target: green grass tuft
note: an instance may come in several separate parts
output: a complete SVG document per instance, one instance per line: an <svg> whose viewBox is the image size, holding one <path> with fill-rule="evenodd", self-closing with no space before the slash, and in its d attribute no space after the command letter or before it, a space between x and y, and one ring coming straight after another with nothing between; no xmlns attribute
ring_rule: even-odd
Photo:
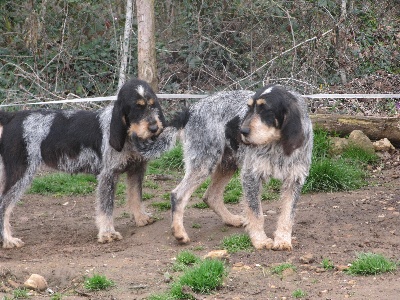
<svg viewBox="0 0 400 300"><path fill-rule="evenodd" d="M225 268L223 262L216 260L211 260L207 259L202 261L191 268L187 269L177 282L174 282L171 288L171 295L178 299L187 299L191 296L184 292L183 289L185 287L189 287L194 293L208 294L212 291L221 286L222 286L223 280L226 274Z"/></svg>
<svg viewBox="0 0 400 300"><path fill-rule="evenodd" d="M309 175L303 189L303 193L312 192L327 192L344 191L357 189L367 184L365 180L366 174L360 167L349 164L346 160L340 159L322 158L324 159L319 159L313 162L311 166Z"/></svg>
<svg viewBox="0 0 400 300"><path fill-rule="evenodd" d="M205 209L209 207L205 202L197 202L199 203L195 203L193 206L194 208L201 209Z"/></svg>
<svg viewBox="0 0 400 300"><path fill-rule="evenodd" d="M222 247L228 251L230 253L235 253L239 251L248 251L253 249L253 248L250 237L246 234L235 234L224 238L222 242Z"/></svg>
<svg viewBox="0 0 400 300"><path fill-rule="evenodd" d="M148 165L147 174L165 174L171 171L183 171L184 167L183 154L183 148L180 143L171 150L165 153L159 158L151 161Z"/></svg>
<svg viewBox="0 0 400 300"><path fill-rule="evenodd" d="M103 275L95 274L91 277L86 278L85 283L84 281L84 286L87 290L94 291L104 290L109 288L115 286L114 282L108 279Z"/></svg>
<svg viewBox="0 0 400 300"><path fill-rule="evenodd" d="M293 291L292 296L295 298L303 298L307 295L306 292L305 292L300 289L296 289L298 290Z"/></svg>
<svg viewBox="0 0 400 300"><path fill-rule="evenodd" d="M24 288L18 288L13 291L13 299L22 299L29 298L28 290Z"/></svg>
<svg viewBox="0 0 400 300"><path fill-rule="evenodd" d="M64 173L53 173L48 175L35 178L32 183L32 185L28 192L28 193L33 194L47 195L66 196L87 195L92 193L95 191L97 182L95 176L86 174L76 174L72 175Z"/></svg>
<svg viewBox="0 0 400 300"><path fill-rule="evenodd" d="M321 263L321 267L322 265L323 269L328 270L334 269L334 265L331 261L330 259L326 258L324 258Z"/></svg>
<svg viewBox="0 0 400 300"><path fill-rule="evenodd" d="M151 205L156 208L157 208L158 211L166 211L170 209L171 209L171 205L170 201L161 201L159 202L153 202Z"/></svg>
<svg viewBox="0 0 400 300"><path fill-rule="evenodd" d="M341 156L343 158L347 160L360 163L362 166L370 164L370 165L374 165L378 163L379 159L379 157L375 154L377 153L367 151L361 148L354 145L349 145L343 152Z"/></svg>
<svg viewBox="0 0 400 300"><path fill-rule="evenodd" d="M282 275L282 272L287 269L297 270L296 269L296 268L293 264L289 263L283 263L281 264L276 266L271 269L271 272L274 274Z"/></svg>
<svg viewBox="0 0 400 300"><path fill-rule="evenodd" d="M359 253L356 260L352 262L350 267L346 272L353 275L374 275L382 273L394 271L397 267L395 262L391 261L380 254L368 253Z"/></svg>

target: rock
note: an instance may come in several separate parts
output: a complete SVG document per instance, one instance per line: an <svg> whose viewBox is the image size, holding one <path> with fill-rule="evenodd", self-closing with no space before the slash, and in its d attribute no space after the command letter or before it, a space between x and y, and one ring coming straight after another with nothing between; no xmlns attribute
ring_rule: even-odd
<svg viewBox="0 0 400 300"><path fill-rule="evenodd" d="M307 253L309 254L306 254L300 257L300 261L305 264L309 264L313 262L314 262L315 259L314 258L313 254Z"/></svg>
<svg viewBox="0 0 400 300"><path fill-rule="evenodd" d="M46 290L48 286L46 281L44 277L40 275L36 274L32 274L29 278L29 279L25 281L24 286L25 287L29 289L40 291L42 291Z"/></svg>
<svg viewBox="0 0 400 300"><path fill-rule="evenodd" d="M386 138L379 140L373 143L373 144L375 151L382 151L382 152L386 151L390 151L395 150L395 148L387 138Z"/></svg>
<svg viewBox="0 0 400 300"><path fill-rule="evenodd" d="M349 145L353 145L365 150L366 151L372 153L376 152L375 151L373 144L369 138L360 130L353 130L350 134L348 139Z"/></svg>
<svg viewBox="0 0 400 300"><path fill-rule="evenodd" d="M345 138L336 137L332 137L330 140L331 143L329 151L330 151L330 154L334 155L338 155L342 153L343 153L344 149L347 148L349 143L347 139Z"/></svg>
<svg viewBox="0 0 400 300"><path fill-rule="evenodd" d="M338 265L336 266L335 266L338 271L344 271L349 269L349 266L343 265Z"/></svg>
<svg viewBox="0 0 400 300"><path fill-rule="evenodd" d="M214 250L212 251L211 251L203 257L204 259L208 258L215 259L221 259L221 258L225 259L229 257L227 250Z"/></svg>

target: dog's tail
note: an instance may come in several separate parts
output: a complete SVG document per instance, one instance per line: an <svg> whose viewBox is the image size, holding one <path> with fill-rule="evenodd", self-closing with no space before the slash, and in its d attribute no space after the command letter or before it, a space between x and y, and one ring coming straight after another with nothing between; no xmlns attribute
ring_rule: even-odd
<svg viewBox="0 0 400 300"><path fill-rule="evenodd" d="M190 116L190 113L188 109L183 110L183 111L176 113L172 119L168 123L168 125L160 135L154 140L136 141L136 147L138 152L147 160L155 159L159 157L164 153L170 150L175 146L181 132L184 128L189 120Z"/></svg>

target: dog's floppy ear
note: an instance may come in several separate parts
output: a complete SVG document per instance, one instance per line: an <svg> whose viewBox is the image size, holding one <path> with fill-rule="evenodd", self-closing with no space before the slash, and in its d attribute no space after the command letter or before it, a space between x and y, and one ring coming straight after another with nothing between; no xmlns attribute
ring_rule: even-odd
<svg viewBox="0 0 400 300"><path fill-rule="evenodd" d="M112 112L110 127L110 131L109 142L112 147L117 151L120 152L124 146L127 134L128 125L126 124L126 120L124 115L121 101L117 100L114 105Z"/></svg>
<svg viewBox="0 0 400 300"><path fill-rule="evenodd" d="M301 118L301 114L298 105L298 100L292 97L288 97L288 106L284 118L281 129L281 141L284 153L288 156L292 154L294 150L300 147L304 143L305 138L302 126Z"/></svg>

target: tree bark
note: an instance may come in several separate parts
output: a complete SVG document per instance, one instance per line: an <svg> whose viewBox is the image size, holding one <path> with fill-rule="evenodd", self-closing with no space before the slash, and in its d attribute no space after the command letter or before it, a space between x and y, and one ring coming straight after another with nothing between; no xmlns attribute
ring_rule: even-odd
<svg viewBox="0 0 400 300"><path fill-rule="evenodd" d="M158 90L158 85L156 61L155 40L155 28L154 5L154 0L136 0L138 25L138 76L139 78L148 82L156 93Z"/></svg>
<svg viewBox="0 0 400 300"><path fill-rule="evenodd" d="M124 35L122 45L121 62L119 74L118 89L119 90L125 82L126 80L126 72L128 60L129 52L130 39L132 26L133 12L133 0L127 0L126 7L126 18L125 22Z"/></svg>
<svg viewBox="0 0 400 300"><path fill-rule="evenodd" d="M348 134L355 130L361 130L372 140L377 140L385 138L389 139L392 144L396 147L400 147L400 118L396 117L371 117L347 115L323 114L311 114L310 117L315 128L316 127L320 127L330 132L335 132L343 136Z"/></svg>

